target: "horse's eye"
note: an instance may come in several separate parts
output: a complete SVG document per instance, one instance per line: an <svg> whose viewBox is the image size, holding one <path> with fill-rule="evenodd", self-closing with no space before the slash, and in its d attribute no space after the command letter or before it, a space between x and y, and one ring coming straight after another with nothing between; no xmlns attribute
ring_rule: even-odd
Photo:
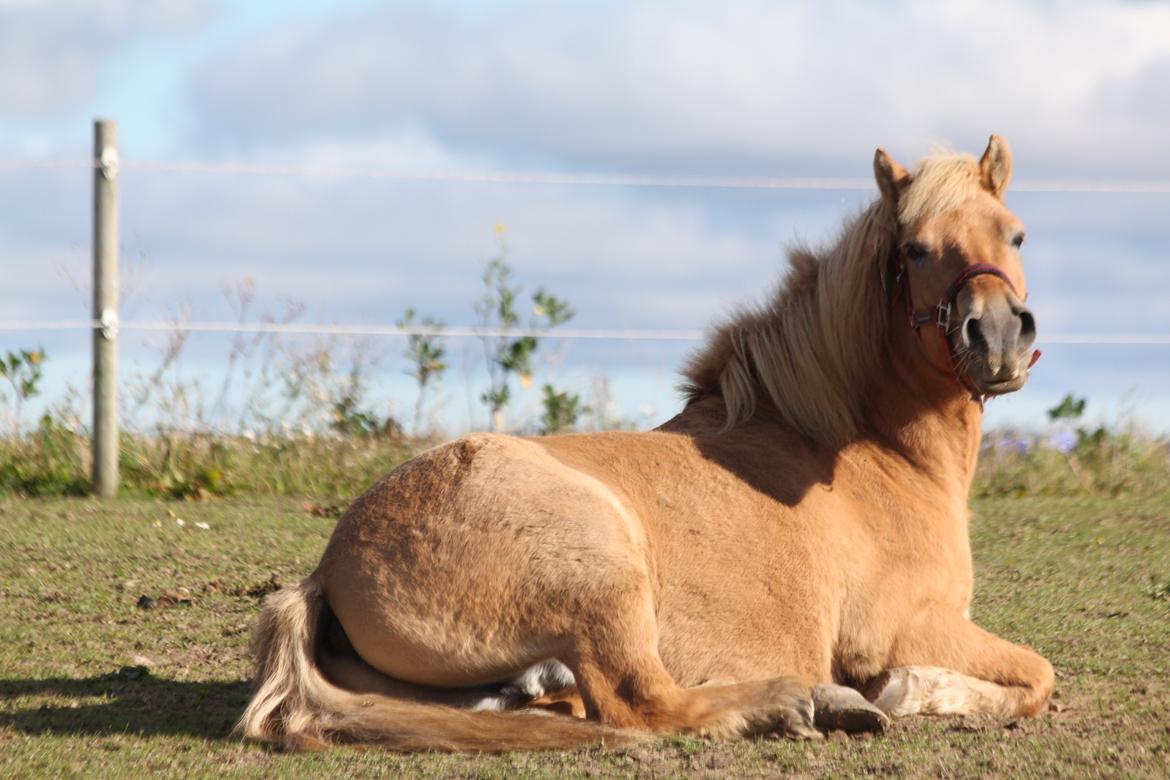
<svg viewBox="0 0 1170 780"><path fill-rule="evenodd" d="M928 256L929 252L925 246L915 241L909 241L904 245L903 250L906 257L912 261L920 263Z"/></svg>
<svg viewBox="0 0 1170 780"><path fill-rule="evenodd" d="M1025 234L1021 232L1016 234L1011 238L1011 243L1014 248L1018 250L1024 242L1025 238Z"/></svg>

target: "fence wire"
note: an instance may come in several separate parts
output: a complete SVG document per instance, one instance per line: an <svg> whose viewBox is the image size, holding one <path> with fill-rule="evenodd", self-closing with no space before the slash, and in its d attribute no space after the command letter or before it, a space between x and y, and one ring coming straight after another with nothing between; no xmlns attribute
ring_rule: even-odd
<svg viewBox="0 0 1170 780"><path fill-rule="evenodd" d="M231 161L177 161L120 159L118 169L154 173L251 175L314 178L380 179L409 182L517 184L534 185L717 189L814 190L863 191L875 189L874 181L867 178L830 177L774 177L713 175L562 172L484 170L410 170L372 166L350 166L315 164L278 164ZM1025 180L1013 182L1012 191L1019 192L1064 194L1170 194L1170 180ZM0 159L0 170L71 169L90 169L101 166L98 161L82 159L14 159Z"/></svg>
<svg viewBox="0 0 1170 780"><path fill-rule="evenodd" d="M387 337L438 336L456 338L489 338L526 335L569 340L652 341L696 342L705 339L707 331L695 329L560 329L550 330L515 328L510 329L458 326L446 327L398 326L394 325L309 323L305 324L198 321L185 322L140 320L120 322L116 326L119 331L208 333L239 333L357 337ZM1170 345L1170 334L1055 334L1039 336L1038 343L1053 345L1104 345L1129 346ZM35 331L69 331L102 330L103 324L98 320L20 320L16 321L0 321L0 332Z"/></svg>
<svg viewBox="0 0 1170 780"><path fill-rule="evenodd" d="M458 171L454 170L413 171L372 166L293 165L223 161L174 161L121 159L117 169L155 173L252 175L312 178L354 178L417 182L718 189L820 190L858 191L875 189L870 179L819 177L775 177L538 172L487 170ZM553 336L565 340L698 341L705 337L702 330L634 329L559 329L554 332L466 327L433 328L364 324L324 324L250 323L205 321L187 322L147 321L122 321L117 327L123 331L177 331L197 333L255 333L368 337L443 336L454 338L478 338L514 335ZM1170 194L1170 181L1023 180L1012 184L1013 191L1041 193ZM1046 344L1138 346L1170 344L1170 334L1059 334L1043 335L1039 341ZM0 159L0 170L87 169L102 167L98 160L79 158L15 159ZM25 320L0 322L0 331L71 331L101 329L101 322L85 320Z"/></svg>

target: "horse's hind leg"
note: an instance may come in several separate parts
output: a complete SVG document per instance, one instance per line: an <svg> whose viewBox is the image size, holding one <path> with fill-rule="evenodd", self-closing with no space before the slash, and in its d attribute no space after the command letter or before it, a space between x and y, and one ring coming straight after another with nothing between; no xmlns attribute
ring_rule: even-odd
<svg viewBox="0 0 1170 780"><path fill-rule="evenodd" d="M775 734L798 738L820 738L821 734L813 727L813 707L809 688L796 679L784 678L736 684L683 688L673 680L658 654L658 632L648 587L610 603L611 610L590 609L592 624L582 631L569 665L573 668L588 716L609 725L665 733L687 733L718 738Z"/></svg>

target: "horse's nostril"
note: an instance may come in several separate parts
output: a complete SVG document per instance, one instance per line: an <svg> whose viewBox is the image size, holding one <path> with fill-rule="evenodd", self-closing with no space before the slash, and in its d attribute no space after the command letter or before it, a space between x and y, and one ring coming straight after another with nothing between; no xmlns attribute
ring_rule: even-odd
<svg viewBox="0 0 1170 780"><path fill-rule="evenodd" d="M964 335L967 343L967 347L972 349L986 347L986 341L979 318L969 318L964 325Z"/></svg>
<svg viewBox="0 0 1170 780"><path fill-rule="evenodd" d="M1025 344L1030 344L1034 339L1036 335L1036 327L1034 318L1030 311L1026 309L1019 313L1020 325L1020 340Z"/></svg>

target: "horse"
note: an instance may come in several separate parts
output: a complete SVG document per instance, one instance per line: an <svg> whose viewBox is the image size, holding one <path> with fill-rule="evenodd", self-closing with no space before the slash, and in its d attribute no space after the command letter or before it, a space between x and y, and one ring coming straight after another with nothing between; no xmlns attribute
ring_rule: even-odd
<svg viewBox="0 0 1170 780"><path fill-rule="evenodd" d="M994 134L981 157L937 151L909 171L879 148L874 157L878 199L846 222L837 240L818 250L800 246L790 252L791 269L769 301L735 314L712 333L684 369L684 409L656 430L521 437L477 432L434 448L397 467L357 499L340 518L314 573L268 597L256 628L254 694L236 728L246 737L301 748L357 742L396 750L495 751L623 744L677 732L715 739L767 735L816 740L828 727L880 731L892 716L985 713L1007 718L1040 714L1054 686L1053 666L1034 650L997 637L970 620L973 579L967 498L979 452L983 400L1022 388L1038 353L1020 254L1025 228L1003 202L1013 166L1009 145Z"/></svg>

